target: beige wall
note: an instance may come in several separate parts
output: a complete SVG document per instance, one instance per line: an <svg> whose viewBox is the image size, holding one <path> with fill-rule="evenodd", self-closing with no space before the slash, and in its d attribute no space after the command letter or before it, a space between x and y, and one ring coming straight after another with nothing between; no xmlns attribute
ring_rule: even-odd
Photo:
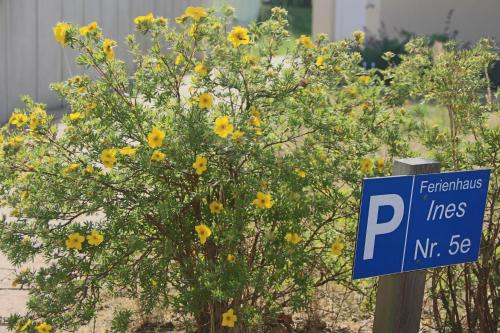
<svg viewBox="0 0 500 333"><path fill-rule="evenodd" d="M0 0L0 123L4 122L15 108L21 106L19 95L29 94L37 101L46 103L49 109L62 107L62 102L49 88L50 83L64 80L68 77L83 72L74 63L75 52L67 48L63 49L53 40L52 27L59 21L66 21L81 25L96 20L104 30L105 35L118 41L117 57L124 59L130 64L130 57L124 45L124 37L134 31L133 17L151 12L159 16L164 16L172 19L181 14L187 6L219 6L225 2L236 7L237 24L245 24L256 18L260 4L259 0L96 0Z"/></svg>
<svg viewBox="0 0 500 333"><path fill-rule="evenodd" d="M397 31L404 30L418 34L444 33L447 17L450 10L454 9L449 30L458 30L458 39L465 41L473 42L482 37L492 37L500 44L500 0L313 0L313 23L312 28L313 34L323 32L328 34L332 40L344 38L346 34L341 31L359 24L360 20L364 22L363 26L371 33L379 33L382 21L385 26L385 31L391 36L397 36ZM361 14L356 8L366 8ZM357 10L349 10L349 6Z"/></svg>
<svg viewBox="0 0 500 333"><path fill-rule="evenodd" d="M20 107L19 95L29 94L37 101L46 103L49 109L61 107L63 102L49 88L49 84L63 80L70 76L81 73L82 69L74 64L75 51L62 47L53 40L52 27L59 21L66 21L81 25L96 20L104 30L105 35L118 41L117 56L130 62L130 57L124 46L124 37L134 31L133 17L151 12L170 18L180 15L187 5L210 5L211 1L205 0L48 0L0 0L0 123L6 120L15 107Z"/></svg>
<svg viewBox="0 0 500 333"><path fill-rule="evenodd" d="M336 0L312 0L312 34L315 35L319 33L326 33L331 39L335 39L335 16Z"/></svg>
<svg viewBox="0 0 500 333"><path fill-rule="evenodd" d="M500 42L500 0L367 0L372 4L367 7L367 28L374 33L378 30L382 21L385 25L387 32L391 35L396 35L396 29L402 29L419 34L442 33L445 28L445 22L450 9L454 9L450 27L451 31L457 29L459 33L457 38L466 41L474 41L482 37L492 37Z"/></svg>

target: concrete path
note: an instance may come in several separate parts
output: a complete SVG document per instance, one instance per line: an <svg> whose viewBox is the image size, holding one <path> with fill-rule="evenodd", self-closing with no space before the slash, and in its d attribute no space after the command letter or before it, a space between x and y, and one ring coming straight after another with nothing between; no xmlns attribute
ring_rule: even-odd
<svg viewBox="0 0 500 333"><path fill-rule="evenodd" d="M16 270L17 272L27 267L32 268L40 267L42 264L42 260L35 260L34 262L24 266L16 268L12 266L4 255L0 253L0 333L7 333L6 322L6 318L13 313L18 313L22 314L25 313L26 309L25 305L28 297L28 291L20 289L19 287L12 287L12 282L16 275Z"/></svg>
<svg viewBox="0 0 500 333"><path fill-rule="evenodd" d="M18 313L22 314L26 312L26 307L25 305L28 298L28 291L20 289L20 287L12 287L12 282L16 275L16 273L27 267L30 268L38 268L43 265L43 261L40 259L36 260L21 267L13 267L9 262L6 256L0 252L0 333L4 333L8 332L6 326L6 318L13 313ZM47 111L55 116L54 122L58 124L61 117L67 111L66 107L65 108ZM0 214L6 214L8 217L8 210L4 208L0 208ZM62 127L63 126L59 126L61 131Z"/></svg>

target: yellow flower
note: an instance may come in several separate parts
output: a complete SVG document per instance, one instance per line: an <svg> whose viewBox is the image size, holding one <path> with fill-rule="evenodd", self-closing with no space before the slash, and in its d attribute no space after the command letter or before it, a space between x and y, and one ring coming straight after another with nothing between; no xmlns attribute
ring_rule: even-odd
<svg viewBox="0 0 500 333"><path fill-rule="evenodd" d="M232 137L233 140L237 142L241 142L242 139L244 135L244 132L239 130L237 130L233 132L231 137Z"/></svg>
<svg viewBox="0 0 500 333"><path fill-rule="evenodd" d="M30 130L34 131L40 125L41 119L39 119L33 112L30 116Z"/></svg>
<svg viewBox="0 0 500 333"><path fill-rule="evenodd" d="M237 317L234 313L233 309L229 309L227 312L223 313L222 318L222 326L231 327L231 328L234 327L236 320L237 322Z"/></svg>
<svg viewBox="0 0 500 333"><path fill-rule="evenodd" d="M361 84L368 85L371 79L370 77L366 75L363 75L358 77L358 80Z"/></svg>
<svg viewBox="0 0 500 333"><path fill-rule="evenodd" d="M233 45L233 47L238 47L241 45L245 44L249 44L250 40L247 29L240 26L234 26L232 30L228 35L228 41L230 41Z"/></svg>
<svg viewBox="0 0 500 333"><path fill-rule="evenodd" d="M185 59L183 55L179 53L176 57L175 60L175 65L179 65L184 62Z"/></svg>
<svg viewBox="0 0 500 333"><path fill-rule="evenodd" d="M97 246L101 244L103 242L104 238L103 234L96 230L94 230L86 237L89 244L93 246Z"/></svg>
<svg viewBox="0 0 500 333"><path fill-rule="evenodd" d="M112 168L114 163L116 162L116 154L117 150L115 149L106 149L101 152L101 156L100 157L103 164L106 168Z"/></svg>
<svg viewBox="0 0 500 333"><path fill-rule="evenodd" d="M95 102L92 102L87 104L87 108L91 111L95 109L96 109L97 105Z"/></svg>
<svg viewBox="0 0 500 333"><path fill-rule="evenodd" d="M15 146L23 142L24 142L24 138L19 136L16 136L12 138L9 141L9 145L14 146Z"/></svg>
<svg viewBox="0 0 500 333"><path fill-rule="evenodd" d="M217 201L214 201L209 204L209 208L212 214L217 214L221 213L223 209L223 205L222 203Z"/></svg>
<svg viewBox="0 0 500 333"><path fill-rule="evenodd" d="M253 117L260 118L260 116L261 116L259 111L254 107L256 106L251 106L250 109L250 113Z"/></svg>
<svg viewBox="0 0 500 333"><path fill-rule="evenodd" d="M199 175L203 174L203 172L207 170L207 160L204 156L200 155L197 155L195 161L192 166L197 171L195 172Z"/></svg>
<svg viewBox="0 0 500 333"><path fill-rule="evenodd" d="M261 128L255 128L255 133L257 136L261 136L263 133Z"/></svg>
<svg viewBox="0 0 500 333"><path fill-rule="evenodd" d="M343 91L347 94L353 97L356 97L358 93L358 89L355 85L351 85L343 88Z"/></svg>
<svg viewBox="0 0 500 333"><path fill-rule="evenodd" d="M296 168L295 170L294 168L294 173L298 175L299 177L304 178L306 176L306 172L303 170Z"/></svg>
<svg viewBox="0 0 500 333"><path fill-rule="evenodd" d="M79 112L74 112L69 114L69 117L71 121L75 121L82 118L82 114Z"/></svg>
<svg viewBox="0 0 500 333"><path fill-rule="evenodd" d="M257 63L258 59L258 57L254 55L250 54L246 54L241 57L241 61L246 64L255 65Z"/></svg>
<svg viewBox="0 0 500 333"><path fill-rule="evenodd" d="M87 165L83 171L84 173L88 173L89 174L94 172L94 167L92 165L88 165L88 167Z"/></svg>
<svg viewBox="0 0 500 333"><path fill-rule="evenodd" d="M324 69L325 68L324 61L324 57L322 56L318 56L316 60L316 66L321 69Z"/></svg>
<svg viewBox="0 0 500 333"><path fill-rule="evenodd" d="M135 25L148 24L152 24L154 20L154 15L151 13L149 13L149 14L141 16L138 16L134 18L134 23Z"/></svg>
<svg viewBox="0 0 500 333"><path fill-rule="evenodd" d="M222 138L225 138L233 132L233 125L231 124L228 116L221 116L215 119L215 121L214 132Z"/></svg>
<svg viewBox="0 0 500 333"><path fill-rule="evenodd" d="M29 192L27 191L22 191L20 194L20 196L22 200L26 200L29 196Z"/></svg>
<svg viewBox="0 0 500 333"><path fill-rule="evenodd" d="M199 28L198 24L194 23L194 25L193 23L188 31L188 35L194 38L195 38L198 31L198 27Z"/></svg>
<svg viewBox="0 0 500 333"><path fill-rule="evenodd" d="M85 240L85 237L82 236L78 233L73 233L69 235L68 238L65 243L67 249L74 249L81 250L82 248L82 244Z"/></svg>
<svg viewBox="0 0 500 333"><path fill-rule="evenodd" d="M362 110L364 111L368 111L370 108L370 103L366 102L364 102L361 106Z"/></svg>
<svg viewBox="0 0 500 333"><path fill-rule="evenodd" d="M80 164L78 163L72 163L63 170L63 173L67 174L70 173L77 171L80 167Z"/></svg>
<svg viewBox="0 0 500 333"><path fill-rule="evenodd" d="M285 235L285 239L286 241L295 245L301 242L302 240L301 236L299 234L295 233L288 233Z"/></svg>
<svg viewBox="0 0 500 333"><path fill-rule="evenodd" d="M194 70L195 70L196 73L203 77L204 75L205 77L208 73L208 70L204 64L203 63L199 63L201 64L196 65Z"/></svg>
<svg viewBox="0 0 500 333"><path fill-rule="evenodd" d="M261 116L259 111L253 106L250 109L250 113L252 116L249 121L250 125L254 126L255 127L260 127L261 125Z"/></svg>
<svg viewBox="0 0 500 333"><path fill-rule="evenodd" d="M336 240L331 246L331 253L335 256L340 256L344 247L344 244L338 240Z"/></svg>
<svg viewBox="0 0 500 333"><path fill-rule="evenodd" d="M363 173L367 174L371 172L373 167L373 161L370 159L366 158L362 160L361 159L360 165L360 169Z"/></svg>
<svg viewBox="0 0 500 333"><path fill-rule="evenodd" d="M260 117L252 116L249 121L250 125L251 125L255 127L260 127L261 125L261 121Z"/></svg>
<svg viewBox="0 0 500 333"><path fill-rule="evenodd" d="M113 48L116 46L116 42L113 40L109 39L105 39L103 42L103 51L105 54L108 60L110 60L114 58L114 52Z"/></svg>
<svg viewBox="0 0 500 333"><path fill-rule="evenodd" d="M165 137L165 133L156 127L152 129L152 131L147 135L148 145L152 148L157 148L161 146Z"/></svg>
<svg viewBox="0 0 500 333"><path fill-rule="evenodd" d="M194 7L190 6L188 7L187 7L184 13L184 16L189 17L191 17L193 20L198 21L203 18L207 16L208 16L208 14L205 8L201 7Z"/></svg>
<svg viewBox="0 0 500 333"><path fill-rule="evenodd" d="M28 121L28 117L25 115L21 113L13 113L10 118L9 121L10 124L15 125L19 128L26 124Z"/></svg>
<svg viewBox="0 0 500 333"><path fill-rule="evenodd" d="M236 261L236 257L232 254L228 254L227 257L227 261L231 263L234 263Z"/></svg>
<svg viewBox="0 0 500 333"><path fill-rule="evenodd" d="M362 46L364 41L365 35L366 34L362 31L354 31L353 33L353 37L360 47Z"/></svg>
<svg viewBox="0 0 500 333"><path fill-rule="evenodd" d="M53 31L54 39L63 46L65 46L67 41L66 40L66 34L69 29L70 29L70 25L64 22L59 22L54 28L53 26Z"/></svg>
<svg viewBox="0 0 500 333"><path fill-rule="evenodd" d="M207 238L210 237L211 233L211 231L209 227L204 224L201 224L194 227L197 233L200 240L200 242L202 245L206 243Z"/></svg>
<svg viewBox="0 0 500 333"><path fill-rule="evenodd" d="M35 327L38 333L50 333L52 329L52 325L44 322L39 325Z"/></svg>
<svg viewBox="0 0 500 333"><path fill-rule="evenodd" d="M29 236L25 235L25 237L24 235L21 241L21 244L26 245L30 245L31 243L31 238Z"/></svg>
<svg viewBox="0 0 500 333"><path fill-rule="evenodd" d="M137 150L136 149L129 146L122 148L119 151L120 154L124 156L135 156Z"/></svg>
<svg viewBox="0 0 500 333"><path fill-rule="evenodd" d="M305 47L306 48L314 48L315 46L310 37L309 37L305 35L301 35L297 40L297 43Z"/></svg>
<svg viewBox="0 0 500 333"><path fill-rule="evenodd" d="M157 17L157 21L160 26L166 26L168 22L168 19L164 18L166 17L161 16L159 17Z"/></svg>
<svg viewBox="0 0 500 333"><path fill-rule="evenodd" d="M79 30L81 36L85 36L89 33L96 31L97 27L97 21L96 23L95 21L90 23L86 26L81 27Z"/></svg>
<svg viewBox="0 0 500 333"><path fill-rule="evenodd" d="M32 324L32 320L30 319L28 319L25 324L21 326L19 325L20 327L18 329L19 332L25 332L30 325Z"/></svg>
<svg viewBox="0 0 500 333"><path fill-rule="evenodd" d="M271 194L268 193L258 192L256 197L257 198L253 200L253 203L259 208L264 209L264 208L268 209L272 207L273 203Z"/></svg>
<svg viewBox="0 0 500 333"><path fill-rule="evenodd" d="M157 150L156 150L152 153L151 157L151 161L154 161L158 162L164 160L166 158L166 154L161 152Z"/></svg>
<svg viewBox="0 0 500 333"><path fill-rule="evenodd" d="M213 98L210 94L206 93L204 93L199 96L199 107L202 109L207 109L212 107L213 103Z"/></svg>
<svg viewBox="0 0 500 333"><path fill-rule="evenodd" d="M39 125L44 124L47 122L47 116L46 111L39 107L35 107L33 111L30 116L30 128L31 130L35 130Z"/></svg>
<svg viewBox="0 0 500 333"><path fill-rule="evenodd" d="M376 161L376 163L377 169L379 173L383 172L385 165L385 160L382 158L378 158Z"/></svg>
<svg viewBox="0 0 500 333"><path fill-rule="evenodd" d="M22 324L22 320L20 319L19 319L16 324L14 328L15 331L19 330L19 328L20 328ZM12 284L12 288L15 288L14 284L13 286Z"/></svg>
<svg viewBox="0 0 500 333"><path fill-rule="evenodd" d="M187 15L183 14L180 16L175 18L176 23L180 24L184 22L188 17Z"/></svg>
<svg viewBox="0 0 500 333"><path fill-rule="evenodd" d="M15 208L10 212L10 216L17 217L19 217L20 213L20 211L16 208Z"/></svg>

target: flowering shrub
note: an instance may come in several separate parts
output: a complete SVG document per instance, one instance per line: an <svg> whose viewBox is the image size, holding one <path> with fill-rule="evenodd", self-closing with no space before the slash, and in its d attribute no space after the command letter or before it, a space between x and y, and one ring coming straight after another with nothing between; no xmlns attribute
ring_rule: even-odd
<svg viewBox="0 0 500 333"><path fill-rule="evenodd" d="M488 168L492 170L481 243L480 259L474 263L431 270L429 295L432 301L433 328L439 332L470 332L474 331L487 332L497 332L499 323L498 309L500 299L498 293L500 282L498 278L499 274L498 257L500 253L500 178L500 135L498 94L491 91L488 75L489 66L498 58L496 47L490 40L480 40L471 50L459 50L454 42L447 43L441 53L427 46L428 42L423 39L416 39L406 44L406 51L410 54L402 57L401 65L390 68L386 74L393 79L391 98L398 100L412 97L444 108L448 116L447 123L437 124L429 121L419 110L413 115L417 122L413 135L418 134L415 138L424 146L430 156L440 161L444 171Z"/></svg>
<svg viewBox="0 0 500 333"><path fill-rule="evenodd" d="M41 105L25 97L26 107L16 111L5 128L1 169L3 202L13 208L7 222L1 225L1 248L15 264L21 264L38 254L45 256L47 266L18 276L17 283L30 287L29 311L26 317L12 316L11 327L75 329L95 316L97 306L113 293L138 299L144 313L156 308L171 309L186 316L186 328L204 332L229 327L258 329L286 307L297 310L309 303L315 288L333 280L348 281L359 181L363 175L386 173L382 158L375 167L372 161L385 142L389 155L401 155L407 144L398 138L399 114L387 111L381 98L382 84L358 65L363 34L357 33L354 40L329 43L324 35L315 40L302 35L283 58L276 55L278 48L288 39L286 11L276 8L269 20L258 25L229 28L232 11L225 7L223 16L214 15L212 10L189 7L172 28L163 18L151 14L134 19L137 30L151 39L151 47L144 51L132 35L126 39L135 61L136 72L128 74L124 63L114 56L115 41L106 38L95 22L81 28L61 22L53 29L56 42L79 51L77 63L90 71L88 75L77 76L51 87L68 102L71 112L63 118L64 131L59 134Z"/></svg>
<svg viewBox="0 0 500 333"><path fill-rule="evenodd" d="M31 289L26 316L13 315L9 320L12 330L49 332L54 328L73 330L93 319L100 304L113 295L124 295L140 302L140 312L149 313L155 309L172 310L183 316L187 331L216 332L236 328L242 331L259 331L286 309L294 312L308 305L318 287L333 280L371 295L371 280L353 286L350 276L361 177L386 174L390 160L410 154L408 133L419 126L401 107L416 76L405 77L394 69L388 69L397 84L388 88L374 73L361 68L359 50L365 35L355 32L353 39L332 43L322 34L315 39L302 35L283 57L276 52L289 38L285 11L276 7L269 21L247 27L231 27L232 10L226 7L219 16L211 9L190 6L171 26L164 18L150 14L134 19L137 31L151 40L147 49L130 36L126 39L134 59L135 71L131 74L113 52L116 42L106 38L96 22L80 28L62 21L53 29L56 42L79 51L76 61L89 73L51 86L69 104L71 112L63 118L63 129L59 132L42 105L24 97L26 107L15 111L2 132L2 157L0 161L1 203L12 208L9 217L0 226L0 247L14 264L21 265L38 254L46 258L45 268L21 271L14 282ZM113 327L125 329L130 318L129 311L117 311Z"/></svg>

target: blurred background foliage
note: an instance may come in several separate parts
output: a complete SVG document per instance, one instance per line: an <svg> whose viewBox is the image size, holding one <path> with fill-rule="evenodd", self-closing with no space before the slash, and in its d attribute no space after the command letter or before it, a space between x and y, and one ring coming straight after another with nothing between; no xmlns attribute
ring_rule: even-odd
<svg viewBox="0 0 500 333"><path fill-rule="evenodd" d="M288 16L290 25L290 32L294 35L298 36L304 34L309 35L311 34L312 12L312 0L263 0L261 4L258 21L264 21L269 19L271 15L271 9L277 6L285 8L288 12Z"/></svg>

